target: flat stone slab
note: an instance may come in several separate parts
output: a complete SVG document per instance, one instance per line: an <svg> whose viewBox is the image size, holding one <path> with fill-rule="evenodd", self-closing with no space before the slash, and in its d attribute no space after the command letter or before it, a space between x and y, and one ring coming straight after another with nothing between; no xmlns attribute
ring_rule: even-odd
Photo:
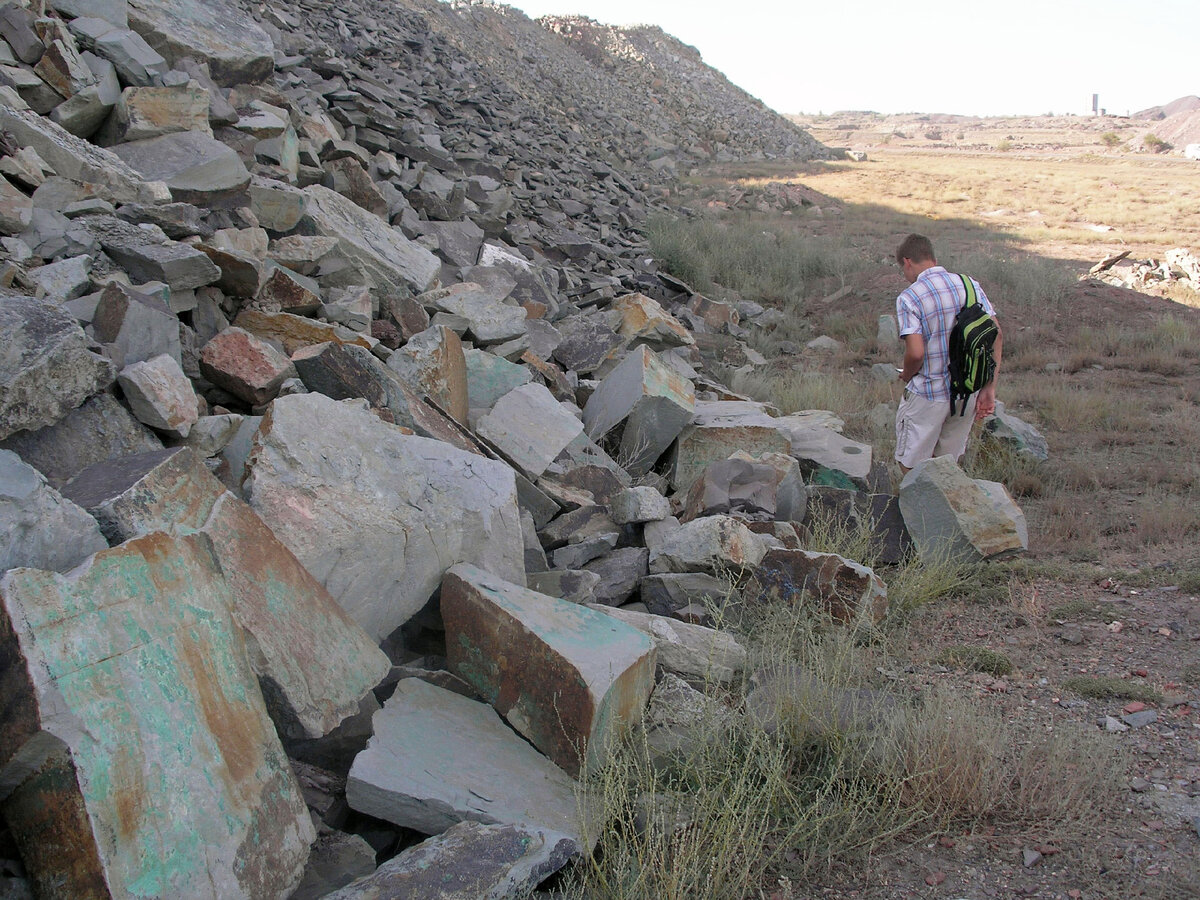
<svg viewBox="0 0 1200 900"><path fill-rule="evenodd" d="M0 793L9 793L4 810L36 893L43 896L284 897L299 881L315 832L299 788L259 694L240 635L229 614L234 599L207 537L198 535L176 538L158 532L99 553L67 575L17 568L0 577L0 653L7 660L5 708L0 715Z"/></svg>
<svg viewBox="0 0 1200 900"><path fill-rule="evenodd" d="M0 439L22 430L31 430L54 424L68 412L113 382L116 374L113 363L88 350L88 339L69 311L55 303L0 289L0 344L5 348L0 357Z"/></svg>
<svg viewBox="0 0 1200 900"><path fill-rule="evenodd" d="M745 669L747 655L746 650L732 635L699 625L686 623L668 617L596 604L592 608L618 619L645 633L654 640L658 655L658 665L662 670L702 682L730 683Z"/></svg>
<svg viewBox="0 0 1200 900"><path fill-rule="evenodd" d="M499 900L525 898L542 882L568 862L577 851L577 844L568 838L531 827L512 825L485 825L474 822L462 822L387 861L373 874L327 896L326 900L381 900L387 898L410 900Z"/></svg>
<svg viewBox="0 0 1200 900"><path fill-rule="evenodd" d="M575 782L512 730L490 706L411 677L398 683L395 693L373 717L373 737L355 759L347 780L346 798L352 809L428 834L436 834L461 821L530 826L567 836L579 847L583 844Z"/></svg>
<svg viewBox="0 0 1200 900"><path fill-rule="evenodd" d="M524 553L514 474L508 465L426 438L408 435L379 419L360 401L336 402L317 393L277 398L260 428L244 490L249 503L281 540L377 642L421 609L441 583L444 572L457 562L472 562L511 581L524 582Z"/></svg>
<svg viewBox="0 0 1200 900"><path fill-rule="evenodd" d="M390 663L385 655L245 503L231 495L190 450L172 449L101 463L84 471L63 490L94 515L113 544L153 531L174 529L182 533L202 532L210 537L234 594L233 618L245 632L254 671L264 685L268 708L282 735L299 739L322 737L358 711L359 702L389 671Z"/></svg>
<svg viewBox="0 0 1200 900"><path fill-rule="evenodd" d="M619 738L640 715L651 693L656 656L653 642L641 632L593 610L514 585L473 565L458 565L447 572L442 584L441 603L449 662L453 670L476 688L515 728L567 772L594 771L606 759L610 743Z"/></svg>

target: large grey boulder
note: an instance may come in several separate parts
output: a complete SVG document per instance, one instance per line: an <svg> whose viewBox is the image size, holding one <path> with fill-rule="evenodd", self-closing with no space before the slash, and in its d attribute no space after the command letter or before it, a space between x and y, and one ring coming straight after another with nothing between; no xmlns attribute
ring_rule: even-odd
<svg viewBox="0 0 1200 900"><path fill-rule="evenodd" d="M305 234L336 238L338 242L337 252L346 260L346 269L335 278L321 279L327 287L364 285L383 290L399 282L419 293L434 287L441 270L441 262L433 253L423 246L406 238L402 232L343 196L320 185L312 185L303 190L309 200L298 228Z"/></svg>
<svg viewBox="0 0 1200 900"><path fill-rule="evenodd" d="M136 362L124 368L118 376L118 382L133 412L144 424L178 438L186 438L199 417L197 399L190 382L177 361L166 353L148 360Z"/></svg>
<svg viewBox="0 0 1200 900"><path fill-rule="evenodd" d="M899 502L904 521L920 555L925 558L976 561L1010 555L1027 549L1027 537L1023 543L1017 520L1008 505L1015 506L1004 491L1008 504L999 503L999 492L993 491L997 500L961 470L952 457L944 456L921 461L901 480Z"/></svg>
<svg viewBox="0 0 1200 900"><path fill-rule="evenodd" d="M229 616L234 600L210 541L201 535L174 538L159 532L98 553L66 575L26 568L11 569L0 578L0 654L6 661L5 702L0 712L0 793L5 795L5 820L20 843L25 866L38 896L286 897L299 881L315 832L298 785L257 688L239 629Z"/></svg>
<svg viewBox="0 0 1200 900"><path fill-rule="evenodd" d="M0 440L22 429L30 430L53 424L66 413L113 382L116 373L112 363L88 350L88 341L78 323L66 309L50 301L37 299L0 289L0 344L5 350L0 356Z"/></svg>
<svg viewBox="0 0 1200 900"><path fill-rule="evenodd" d="M667 533L660 543L651 549L649 567L651 573L658 574L673 572L700 572L712 575L720 575L758 566L766 551L759 538L737 520L728 516L718 515L693 520Z"/></svg>
<svg viewBox="0 0 1200 900"><path fill-rule="evenodd" d="M405 434L378 419L361 401L336 402L317 393L278 398L261 425L245 486L247 500L287 546L373 638L379 641L421 609L440 584L444 572L458 562L471 562L509 581L524 584L523 545L514 474L505 464L464 452L435 440Z"/></svg>
<svg viewBox="0 0 1200 900"><path fill-rule="evenodd" d="M461 318L465 321L467 330L478 343L489 344L507 341L525 335L527 328L527 315L523 308L503 302L502 297L498 292L477 283L464 282L425 295L419 298L424 305Z"/></svg>
<svg viewBox="0 0 1200 900"><path fill-rule="evenodd" d="M130 0L128 14L131 27L145 38L150 45L172 64L185 56L207 62L215 83L227 87L244 82L259 82L268 77L274 69L273 55L274 47L269 35L235 4L221 0Z"/></svg>
<svg viewBox="0 0 1200 900"><path fill-rule="evenodd" d="M199 131L185 131L117 145L112 148L114 154L146 180L166 183L175 199L204 205L230 197L245 189L250 182L250 174L234 150L211 136Z"/></svg>
<svg viewBox="0 0 1200 900"><path fill-rule="evenodd" d="M656 643L658 665L661 670L700 682L726 684L734 680L745 668L747 656L745 648L730 634L699 625L682 622L668 617L601 605L591 607L618 619L645 633Z"/></svg>
<svg viewBox="0 0 1200 900"><path fill-rule="evenodd" d="M76 504L62 497L39 472L10 450L0 450L0 571L18 567L66 571L94 553L108 547L96 521Z"/></svg>
<svg viewBox="0 0 1200 900"><path fill-rule="evenodd" d="M579 848L584 844L574 781L512 730L490 706L411 677L400 682L394 694L373 718L373 734L365 750L356 756L347 781L347 800L353 809L427 834L436 834L461 821L526 825L569 837Z"/></svg>

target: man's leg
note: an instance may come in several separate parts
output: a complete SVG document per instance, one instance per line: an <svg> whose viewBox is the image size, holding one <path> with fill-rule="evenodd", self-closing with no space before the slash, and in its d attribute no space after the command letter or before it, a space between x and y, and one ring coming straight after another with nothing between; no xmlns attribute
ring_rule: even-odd
<svg viewBox="0 0 1200 900"><path fill-rule="evenodd" d="M949 402L931 401L907 392L898 408L896 420L896 447L895 458L906 473L919 462L935 455L935 450L943 423L948 415Z"/></svg>
<svg viewBox="0 0 1200 900"><path fill-rule="evenodd" d="M957 412L952 416L948 415L941 426L940 433L933 452L934 456L951 455L958 463L966 449L974 418L975 408L978 394L973 394L967 399L965 412L960 416Z"/></svg>

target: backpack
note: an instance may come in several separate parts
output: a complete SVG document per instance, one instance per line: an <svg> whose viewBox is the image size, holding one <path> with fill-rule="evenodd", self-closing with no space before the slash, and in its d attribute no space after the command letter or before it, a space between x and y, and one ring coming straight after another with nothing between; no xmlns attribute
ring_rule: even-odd
<svg viewBox="0 0 1200 900"><path fill-rule="evenodd" d="M969 277L960 274L966 293L966 300L957 315L948 339L950 392L950 414L954 416L956 401L961 400L960 416L965 414L968 398L990 382L994 376L995 366L992 350L999 327L979 303L974 285Z"/></svg>

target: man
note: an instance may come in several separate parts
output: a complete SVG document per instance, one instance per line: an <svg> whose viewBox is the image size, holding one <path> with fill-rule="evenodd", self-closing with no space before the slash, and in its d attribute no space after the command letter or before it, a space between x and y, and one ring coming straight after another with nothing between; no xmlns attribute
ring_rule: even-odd
<svg viewBox="0 0 1200 900"><path fill-rule="evenodd" d="M894 256L911 286L897 297L896 305L899 333L905 344L904 363L897 377L906 388L896 416L896 459L905 474L921 460L948 454L959 460L964 452L972 423L995 412L995 377L968 400L963 415L951 415L948 340L957 315L966 298L961 278L937 264L930 239L912 233L898 247ZM981 307L995 320L995 311L981 287L972 278ZM998 371L1002 354L1002 335L998 333L993 346L993 356Z"/></svg>

